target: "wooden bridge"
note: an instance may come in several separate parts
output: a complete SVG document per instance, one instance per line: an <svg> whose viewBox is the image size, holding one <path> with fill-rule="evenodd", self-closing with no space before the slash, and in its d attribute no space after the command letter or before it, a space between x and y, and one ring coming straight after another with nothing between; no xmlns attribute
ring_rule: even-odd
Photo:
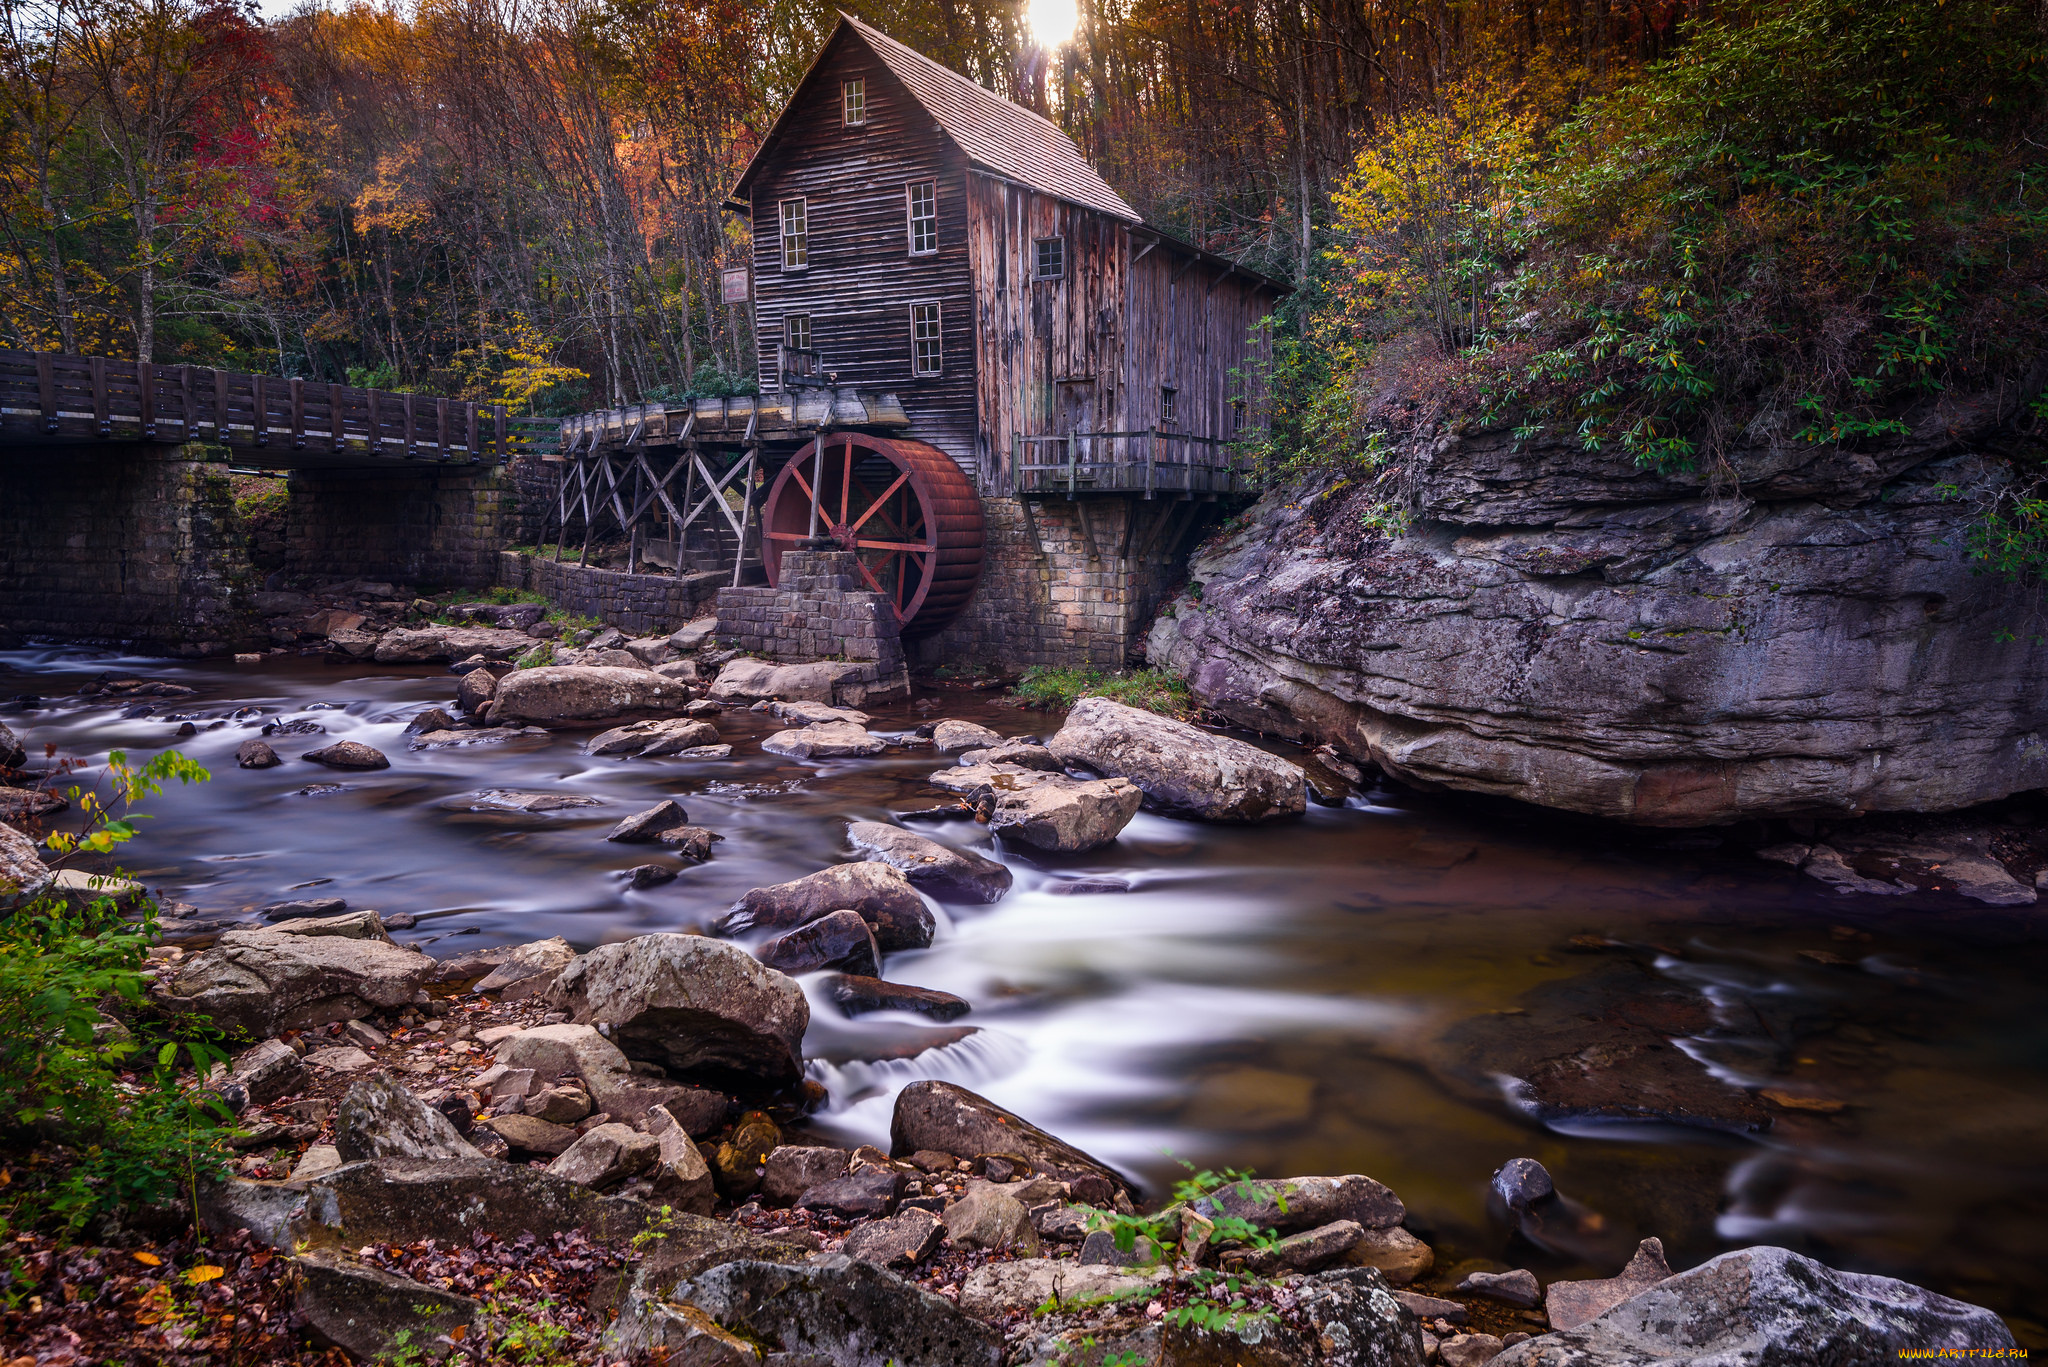
<svg viewBox="0 0 2048 1367"><path fill-rule="evenodd" d="M326 469L499 464L517 453L553 451L561 428L556 420L510 417L503 406L178 365L57 354L0 351L0 442L15 445L117 442L176 443L203 441L235 449L237 461L265 469Z"/></svg>

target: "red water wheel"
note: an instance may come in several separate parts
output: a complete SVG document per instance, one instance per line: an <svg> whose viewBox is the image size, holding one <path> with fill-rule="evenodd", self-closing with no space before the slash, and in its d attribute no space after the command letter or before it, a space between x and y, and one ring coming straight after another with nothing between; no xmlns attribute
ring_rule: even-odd
<svg viewBox="0 0 2048 1367"><path fill-rule="evenodd" d="M984 555L984 522L979 498L966 475L948 455L923 442L849 432L824 435L807 444L785 465L771 487L763 509L764 566L770 585L779 583L782 554L810 540L815 496L817 536L857 556L865 588L887 596L906 635L924 635L944 625L966 604L978 580Z"/></svg>

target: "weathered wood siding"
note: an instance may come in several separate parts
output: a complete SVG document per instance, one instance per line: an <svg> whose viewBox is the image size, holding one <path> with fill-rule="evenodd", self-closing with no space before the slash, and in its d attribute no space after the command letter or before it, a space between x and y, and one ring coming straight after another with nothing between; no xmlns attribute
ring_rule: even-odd
<svg viewBox="0 0 2048 1367"><path fill-rule="evenodd" d="M759 374L764 390L775 385L785 314L808 313L812 319L812 344L842 385L896 393L913 424L908 434L944 450L973 475L977 456L973 295L967 263L966 160L879 60L858 43L840 43L800 90L772 162L763 167L750 192ZM933 379L912 374L910 306L935 301L942 306L944 372ZM935 255L910 255L906 195L908 184L925 179L937 181L939 240ZM800 272L782 269L779 203L796 196L807 200L810 265ZM842 83L855 78L867 81L867 123L859 128L842 126Z"/></svg>
<svg viewBox="0 0 2048 1367"><path fill-rule="evenodd" d="M1163 243L1146 250L1149 237L1112 218L987 175L970 171L967 190L968 238L977 329L978 403L988 471L984 488L1006 493L1014 436L1140 431L1161 425L1162 389L1177 389L1175 430L1207 437L1231 437L1231 400L1245 399L1247 425L1265 421L1264 362L1270 358L1270 336L1258 325L1274 305L1273 291L1261 282ZM1059 280L1036 280L1036 242L1055 235L1065 239L1066 272Z"/></svg>

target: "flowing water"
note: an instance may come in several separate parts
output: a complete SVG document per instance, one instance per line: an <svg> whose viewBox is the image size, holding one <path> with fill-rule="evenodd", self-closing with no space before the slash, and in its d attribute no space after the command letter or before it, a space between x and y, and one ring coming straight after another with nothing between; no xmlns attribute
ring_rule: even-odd
<svg viewBox="0 0 2048 1367"><path fill-rule="evenodd" d="M2037 908L1990 910L1936 896L1845 897L1702 836L1631 832L1498 806L1381 789L1286 824L1230 829L1140 815L1113 847L1075 858L996 848L972 821L919 822L920 832L1000 857L1017 883L995 906L946 906L933 948L890 956L886 976L967 997L975 1011L950 1028L905 1015L845 1019L817 997L807 1052L834 1099L817 1124L842 1139L885 1142L894 1090L915 1078L942 1077L979 1091L1162 1189L1186 1162L1272 1174L1367 1172L1397 1189L1442 1258L1505 1257L1543 1272L1609 1275L1638 1236L1660 1234L1676 1267L1746 1243L1779 1242L1841 1266L1898 1275L2000 1309L2026 1344L2048 1345L2048 965ZM761 753L766 716L729 713L717 723L737 752L728 762L595 760L579 753L577 734L451 751L409 753L402 725L426 705L452 705L449 674L280 657L236 668L47 650L1 657L2 718L29 742L88 763L175 746L210 768L213 781L164 795L124 862L164 896L218 914L316 894L420 919L403 933L438 955L560 934L578 946L699 925L742 893L847 858L845 823L935 806L929 748L813 765ZM1653 1061L1729 1099L1712 1077L1780 1090L1760 1133L1667 1123L1536 1119L1520 1081L1532 1060L1579 1054L1598 1077L1618 1042L1650 1040ZM1546 1252L1516 1243L1487 1210L1488 1174L1515 1155L1535 1156L1591 1215L1577 1240ZM710 862L645 892L626 888L619 871L665 854L603 841L609 823L666 796L725 838ZM943 694L875 712L877 733L955 715L1021 734L1057 724L977 694ZM486 788L583 793L607 804L540 817L474 812L455 799ZM194 698L113 703L76 697L79 683L110 670L194 685ZM394 759L386 771L343 774L295 758L336 737L368 742ZM288 763L268 771L239 771L232 753L263 722L293 718L325 730L271 738ZM1074 891L1081 878L1122 880L1126 891Z"/></svg>

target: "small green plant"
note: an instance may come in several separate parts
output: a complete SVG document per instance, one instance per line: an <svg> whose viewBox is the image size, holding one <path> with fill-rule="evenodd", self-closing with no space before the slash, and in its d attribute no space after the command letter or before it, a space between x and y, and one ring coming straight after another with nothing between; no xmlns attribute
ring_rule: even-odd
<svg viewBox="0 0 2048 1367"><path fill-rule="evenodd" d="M1053 668L1034 666L1021 676L1012 694L1026 706L1051 710L1068 709L1087 696L1097 696L1174 717L1186 717L1193 712L1192 696L1187 684L1176 676L1157 669L1112 672L1080 667Z"/></svg>
<svg viewBox="0 0 2048 1367"><path fill-rule="evenodd" d="M552 641L542 641L519 656L514 662L514 669L524 670L542 667L552 664L555 658L555 647Z"/></svg>

